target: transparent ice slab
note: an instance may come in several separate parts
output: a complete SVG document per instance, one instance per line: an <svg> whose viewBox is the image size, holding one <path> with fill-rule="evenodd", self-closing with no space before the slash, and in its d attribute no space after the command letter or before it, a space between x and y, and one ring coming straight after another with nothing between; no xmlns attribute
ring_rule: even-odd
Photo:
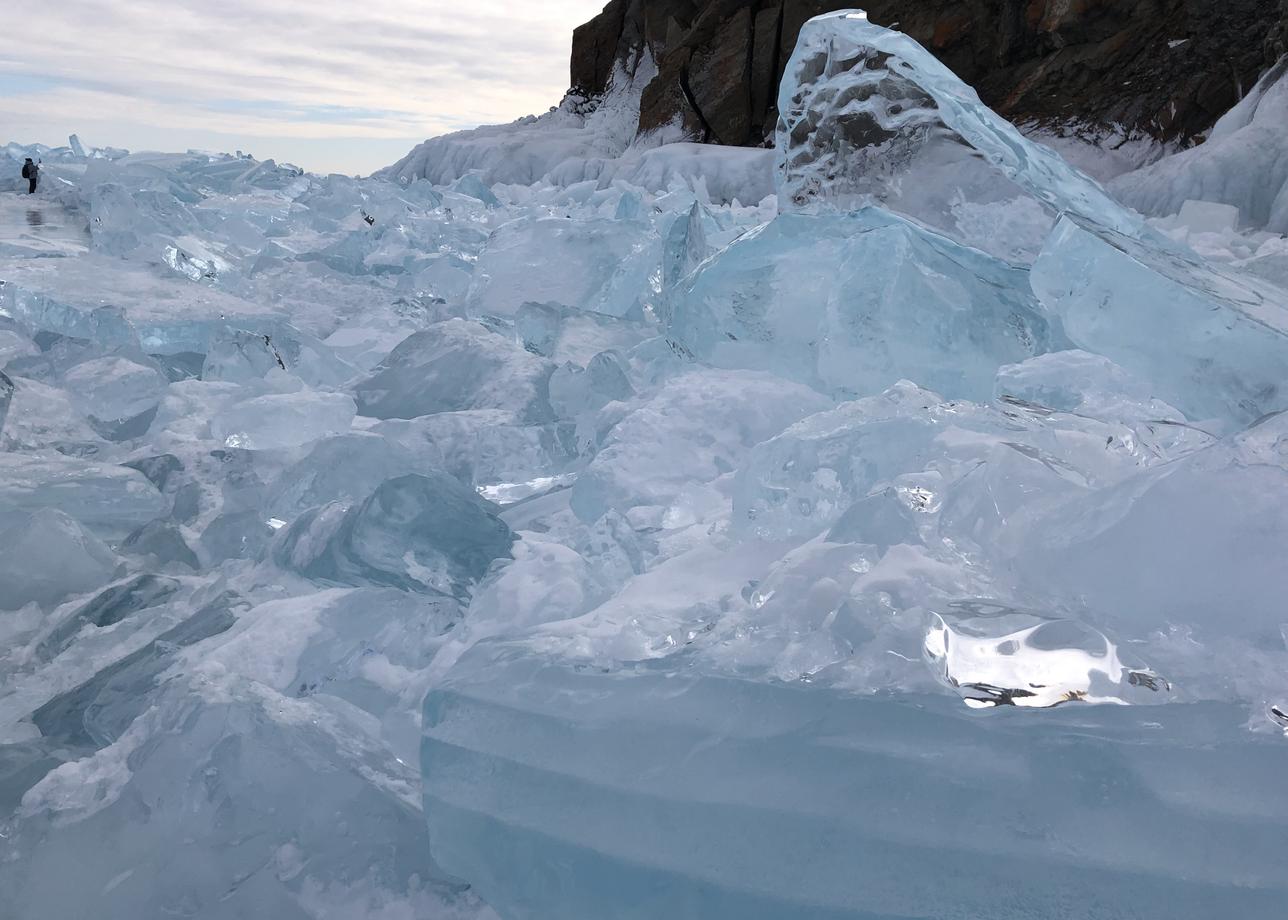
<svg viewBox="0 0 1288 920"><path fill-rule="evenodd" d="M1266 413L1288 407L1284 370L1288 365L1288 293L1245 276L1239 278L1193 257L1154 247L1066 215L1052 233L1032 269L1032 287L1046 308L1060 319L1068 336L1078 347L1105 356L1153 385L1158 395L1196 420L1214 418L1224 423L1246 424Z"/></svg>
<svg viewBox="0 0 1288 920"><path fill-rule="evenodd" d="M467 877L506 918L781 918L1010 917L1039 920L1066 914L1088 919L1199 920L1229 911L1257 920L1279 917L1287 890L1281 868L1288 851L1288 797L1282 784L1283 740L1245 733L1231 708L1218 705L1005 709L973 714L937 698L914 695L848 696L806 683L761 683L695 674L677 662L629 665L609 671L554 662L521 642L477 645L426 701L422 764L425 806L435 859L448 871ZM553 861L564 868L553 876L538 869Z"/></svg>
<svg viewBox="0 0 1288 920"><path fill-rule="evenodd" d="M848 215L812 216L787 213L747 234L702 265L675 294L669 333L697 356L718 366L764 369L845 399L880 392L900 379L911 379L953 397L986 399L997 368L1066 345L1058 322L1033 298L1027 273L873 207Z"/></svg>

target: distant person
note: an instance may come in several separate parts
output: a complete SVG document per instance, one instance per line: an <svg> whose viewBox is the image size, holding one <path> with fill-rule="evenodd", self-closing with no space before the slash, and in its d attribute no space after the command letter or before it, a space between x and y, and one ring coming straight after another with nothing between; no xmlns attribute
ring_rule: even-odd
<svg viewBox="0 0 1288 920"><path fill-rule="evenodd" d="M21 176L29 181L29 194L34 194L37 189L40 168L29 156L23 165Z"/></svg>

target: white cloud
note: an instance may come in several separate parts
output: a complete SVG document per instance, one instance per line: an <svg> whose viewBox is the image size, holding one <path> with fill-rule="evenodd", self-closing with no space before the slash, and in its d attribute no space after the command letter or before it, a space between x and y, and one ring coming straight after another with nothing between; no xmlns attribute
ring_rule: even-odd
<svg viewBox="0 0 1288 920"><path fill-rule="evenodd" d="M235 146L302 162L308 168L367 172L391 161L393 148L465 126L505 121L552 106L566 88L572 29L596 13L604 0L546 0L540 3L494 0L454 3L443 0L364 0L360 3L331 0L58 0L31 16L12 17L0 34L0 120L7 140L60 142L69 131L80 131L88 142L137 147Z"/></svg>

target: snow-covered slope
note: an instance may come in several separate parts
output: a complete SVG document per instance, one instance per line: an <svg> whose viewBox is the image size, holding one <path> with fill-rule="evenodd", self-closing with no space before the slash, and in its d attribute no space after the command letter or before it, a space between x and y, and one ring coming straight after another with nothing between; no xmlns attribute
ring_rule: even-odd
<svg viewBox="0 0 1288 920"><path fill-rule="evenodd" d="M526 117L508 125L487 126L429 139L376 176L407 182L424 179L437 185L450 185L470 175L488 185L507 184L526 186L541 183L566 187L589 181L604 189L619 181L657 193L681 186L698 192L705 201L755 203L772 193L772 150L681 143L680 130L666 126L637 138L641 90L657 72L648 55L632 67L619 66L610 88L601 98L589 100L572 93L546 115Z"/></svg>
<svg viewBox="0 0 1288 920"><path fill-rule="evenodd" d="M1245 228L1262 229L1277 233L1288 233L1288 57L1284 58L1260 80L1250 93L1217 123L1205 143L1113 180L1109 188L1122 201L1150 216L1176 215L1188 199L1226 204L1239 209L1239 225Z"/></svg>

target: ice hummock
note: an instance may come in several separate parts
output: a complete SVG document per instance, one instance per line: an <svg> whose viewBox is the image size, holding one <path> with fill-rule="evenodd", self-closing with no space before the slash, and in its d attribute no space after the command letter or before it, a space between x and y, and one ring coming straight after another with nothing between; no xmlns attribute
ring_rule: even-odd
<svg viewBox="0 0 1288 920"><path fill-rule="evenodd" d="M43 156L48 181L34 202L0 197L0 888L20 916L457 918L1050 916L1279 920L1286 895L1288 633L1282 607L1288 459L1273 239L1256 260L1216 266L1149 231L1048 154L1034 154L908 39L840 15L815 22L809 41L897 51L873 71L833 67L802 99L862 89L867 106L930 98L916 158L851 150L854 161L890 165L919 197L856 201L850 175L818 188L821 213L763 202L774 154L671 147L568 151L616 127L571 109L516 131L483 131L421 149L432 180L321 177L240 156L4 147L3 157ZM945 151L962 157L959 183L931 160ZM811 163L837 162L816 131ZM1230 216L1190 206L1211 227Z"/></svg>

